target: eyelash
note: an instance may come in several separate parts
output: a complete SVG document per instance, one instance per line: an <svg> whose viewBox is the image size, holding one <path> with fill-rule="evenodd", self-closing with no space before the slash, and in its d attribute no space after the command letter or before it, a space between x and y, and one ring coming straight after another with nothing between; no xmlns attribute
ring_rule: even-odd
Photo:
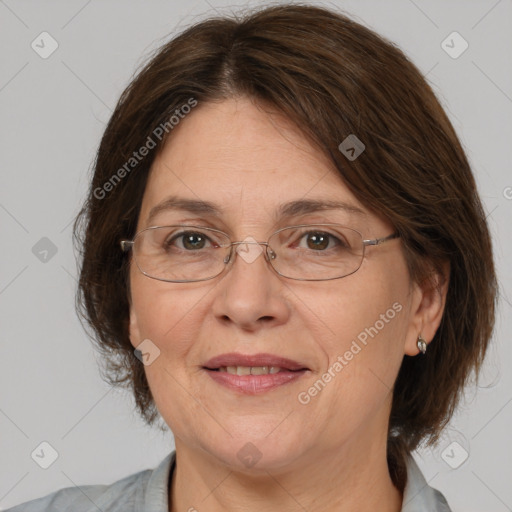
<svg viewBox="0 0 512 512"><path fill-rule="evenodd" d="M326 231L316 230L307 230L307 228L302 228L302 232L300 232L298 237L294 240L293 244L300 245L300 242L306 238L309 235L313 234L325 236L329 237L329 241L336 241L336 246L347 247L347 244L345 243L339 238L333 234ZM183 237L193 235L198 235L209 241L211 243L213 242L209 236L199 231L188 230L173 234L172 239L164 241L164 245L166 249L172 246L175 240L181 239L183 245ZM183 250L187 250L179 246L178 249ZM325 252L323 251L317 251L320 252Z"/></svg>

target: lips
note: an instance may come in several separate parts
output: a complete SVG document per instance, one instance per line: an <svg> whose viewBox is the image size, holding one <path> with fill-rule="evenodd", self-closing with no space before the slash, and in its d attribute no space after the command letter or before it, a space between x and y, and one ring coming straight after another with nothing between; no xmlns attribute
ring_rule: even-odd
<svg viewBox="0 0 512 512"><path fill-rule="evenodd" d="M281 386L289 384L300 379L309 372L309 368L300 362L272 354L262 353L251 355L247 355L236 353L227 353L215 357L206 362L203 368L208 376L216 383L232 391L248 395L256 395L268 392Z"/></svg>
<svg viewBox="0 0 512 512"><path fill-rule="evenodd" d="M299 362L283 357L266 353L262 353L251 355L246 355L238 353L226 353L212 358L204 364L204 368L208 370L217 370L228 367L271 367L278 368L289 371L310 370L307 366Z"/></svg>

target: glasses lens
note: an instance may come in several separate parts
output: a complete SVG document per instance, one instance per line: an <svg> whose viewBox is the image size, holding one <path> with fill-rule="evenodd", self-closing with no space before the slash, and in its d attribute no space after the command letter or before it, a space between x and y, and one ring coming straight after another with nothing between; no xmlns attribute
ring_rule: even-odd
<svg viewBox="0 0 512 512"><path fill-rule="evenodd" d="M277 272L285 277L302 280L324 280L344 277L358 270L363 260L364 248L362 236L358 231L335 224L317 224L319 225L296 226L285 228L275 233L269 240L269 245L276 255L270 261Z"/></svg>
<svg viewBox="0 0 512 512"><path fill-rule="evenodd" d="M142 231L135 237L134 256L137 265L142 272L150 277L166 281L178 282L209 279L219 274L224 269L224 259L229 253L229 238L221 232L213 229L194 226L177 226L153 227Z"/></svg>

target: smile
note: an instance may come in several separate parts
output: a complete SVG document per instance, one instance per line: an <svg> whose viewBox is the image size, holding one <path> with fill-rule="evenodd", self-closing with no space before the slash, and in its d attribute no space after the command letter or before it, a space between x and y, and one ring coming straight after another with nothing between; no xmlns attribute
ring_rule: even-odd
<svg viewBox="0 0 512 512"><path fill-rule="evenodd" d="M244 394L258 394L266 392L278 387L295 381L303 376L303 375L310 370L304 369L294 371L277 367L239 367L232 366L215 369L203 368L215 382L229 389L240 392Z"/></svg>

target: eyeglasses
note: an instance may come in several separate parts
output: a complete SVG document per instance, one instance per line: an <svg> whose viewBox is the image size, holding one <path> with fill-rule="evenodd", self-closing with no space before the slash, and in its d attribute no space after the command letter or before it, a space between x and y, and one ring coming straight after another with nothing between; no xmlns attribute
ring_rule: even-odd
<svg viewBox="0 0 512 512"><path fill-rule="evenodd" d="M155 226L144 229L136 234L133 240L122 240L120 244L123 251L132 249L135 262L140 271L149 278L170 282L192 282L210 280L222 274L234 259L235 246L237 252L246 262L251 263L264 251L267 261L278 275L291 279L307 281L317 281L337 279L345 277L356 272L360 267L364 258L366 246L378 246L385 242L399 237L398 232L382 238L367 240L356 230L337 224L303 224L282 228L272 234L266 242L259 242L250 237L242 241L232 242L227 234L214 228L188 225Z"/></svg>

